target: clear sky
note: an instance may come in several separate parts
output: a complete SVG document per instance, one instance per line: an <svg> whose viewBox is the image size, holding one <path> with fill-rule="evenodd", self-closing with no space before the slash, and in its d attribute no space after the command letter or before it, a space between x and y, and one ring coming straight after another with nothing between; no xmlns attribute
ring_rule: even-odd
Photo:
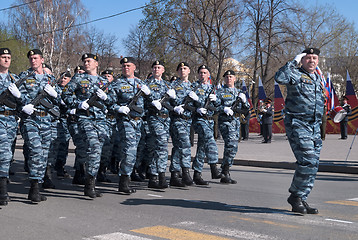
<svg viewBox="0 0 358 240"><path fill-rule="evenodd" d="M141 18L143 17L142 10L137 10L132 12L123 14L112 18L99 21L91 24L94 25L97 29L102 30L106 34L110 33L116 35L118 39L117 47L119 55L125 55L124 49L121 40L127 36L131 28L135 27ZM99 18L108 16L122 12L142 6L151 1L147 0L82 0L82 2L86 7L89 12L88 20L93 20ZM358 31L358 0L299 0L309 7L316 3L324 6L328 4L337 8L338 13L339 13L346 17L348 21L355 22L356 28ZM0 9L10 7L14 1L10 0L0 0ZM5 11L0 11L0 21L4 21Z"/></svg>

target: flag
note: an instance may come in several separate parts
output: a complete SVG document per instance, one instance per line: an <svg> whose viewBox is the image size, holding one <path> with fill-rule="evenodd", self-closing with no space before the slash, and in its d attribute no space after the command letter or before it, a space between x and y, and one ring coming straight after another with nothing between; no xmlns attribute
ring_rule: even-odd
<svg viewBox="0 0 358 240"><path fill-rule="evenodd" d="M355 93L354 88L352 84L351 79L347 70L346 92L346 96L348 99L348 104L350 104L352 111L350 115L348 117L348 133L351 134L355 134L356 131L358 127L358 101Z"/></svg>
<svg viewBox="0 0 358 240"><path fill-rule="evenodd" d="M259 87L258 92L258 99L263 101L267 98L265 92L262 82L260 76L259 79L259 85L258 89Z"/></svg>
<svg viewBox="0 0 358 240"><path fill-rule="evenodd" d="M284 108L284 100L280 89L279 86L275 80L274 99L274 109L273 126L273 133L285 133L285 129L283 120L284 114L283 112Z"/></svg>

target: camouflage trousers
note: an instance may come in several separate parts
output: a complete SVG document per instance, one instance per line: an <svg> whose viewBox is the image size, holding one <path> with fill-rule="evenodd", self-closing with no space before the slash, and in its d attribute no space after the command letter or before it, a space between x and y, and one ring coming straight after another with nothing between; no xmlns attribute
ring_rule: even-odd
<svg viewBox="0 0 358 240"><path fill-rule="evenodd" d="M64 167L65 166L68 155L69 143L71 136L69 132L68 126L67 123L67 119L60 119L58 131L58 135L57 140L58 143L57 156L55 164L55 168L56 170Z"/></svg>
<svg viewBox="0 0 358 240"><path fill-rule="evenodd" d="M192 120L190 119L187 120L179 118L172 118L170 128L170 132L173 146L171 156L171 161L170 170L171 172L175 171L178 172L182 170L180 169L184 167L186 168L190 168L191 162L191 150L190 135L190 131Z"/></svg>
<svg viewBox="0 0 358 240"><path fill-rule="evenodd" d="M222 165L220 166L228 165L231 167L234 159L238 150L239 133L240 127L240 123L239 118L234 118L230 121L220 121L220 118L219 121L219 129L224 141L224 151Z"/></svg>
<svg viewBox="0 0 358 240"><path fill-rule="evenodd" d="M309 123L288 115L287 114L284 120L287 136L292 150L296 159L296 168L291 185L289 189L289 192L296 196L300 197L304 200L306 200L313 187L317 171L318 171L320 153L322 146L322 142L320 132L320 122Z"/></svg>
<svg viewBox="0 0 358 240"><path fill-rule="evenodd" d="M92 176L97 176L101 158L101 154L104 143L108 137L108 130L105 119L93 119L85 117L79 117L78 121L78 125L81 133L83 134L84 140L86 143L87 160L86 163L86 173Z"/></svg>
<svg viewBox="0 0 358 240"><path fill-rule="evenodd" d="M76 170L80 170L80 165L85 163L87 159L87 154L86 150L87 148L86 143L84 140L83 136L80 131L79 128L77 121L72 120L68 119L67 123L69 132L71 136L73 142L76 148L75 149L75 160L74 167Z"/></svg>
<svg viewBox="0 0 358 240"><path fill-rule="evenodd" d="M151 135L147 121L143 121L143 123L141 129L141 136L140 140L138 144L136 161L135 166L135 168L139 168L141 164L142 165L145 166L149 166L151 161L152 161L154 152L153 153L155 146L154 147L155 141L153 141L153 136Z"/></svg>
<svg viewBox="0 0 358 240"><path fill-rule="evenodd" d="M29 179L39 180L41 182L44 176L46 168L49 149L51 141L51 117L48 115L43 117L37 116L32 116L26 117L21 125L21 133L28 150L28 159L29 175Z"/></svg>
<svg viewBox="0 0 358 240"><path fill-rule="evenodd" d="M106 121L108 132L108 137L107 137L102 149L101 160L101 167L103 164L103 167L108 167L110 163L113 152L117 149L114 149L115 141L117 133L118 135L117 129L117 125L115 117L114 119L106 119Z"/></svg>
<svg viewBox="0 0 358 240"><path fill-rule="evenodd" d="M214 120L207 120L200 118L193 121L195 131L198 135L197 150L196 155L193 162L192 168L197 171L201 173L204 163L205 157L207 158L208 164L214 164L218 162L218 150L214 136Z"/></svg>
<svg viewBox="0 0 358 240"><path fill-rule="evenodd" d="M15 118L15 116L8 116L0 115L0 177L4 177L8 178L9 174L10 163L13 157L12 146L13 143L16 136L18 123L17 122Z"/></svg>
<svg viewBox="0 0 358 240"><path fill-rule="evenodd" d="M117 159L121 161L120 162L119 175L129 175L132 173L134 165L136 161L137 149L139 141L141 137L142 125L142 120L128 120L122 117L117 120L117 130L118 128L117 141L119 146Z"/></svg>

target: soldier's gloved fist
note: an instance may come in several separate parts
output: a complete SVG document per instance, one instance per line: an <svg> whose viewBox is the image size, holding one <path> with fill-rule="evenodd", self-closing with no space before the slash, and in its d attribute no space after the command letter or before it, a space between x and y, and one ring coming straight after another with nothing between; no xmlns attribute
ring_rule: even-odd
<svg viewBox="0 0 358 240"><path fill-rule="evenodd" d="M57 98L57 93L53 87L51 85L47 84L44 89L49 95L55 98Z"/></svg>
<svg viewBox="0 0 358 240"><path fill-rule="evenodd" d="M120 108L119 106L118 113L121 113L127 115L130 111L130 109L126 106L121 106Z"/></svg>
<svg viewBox="0 0 358 240"><path fill-rule="evenodd" d="M162 105L159 100L155 100L150 103L156 108L156 109L160 111L162 109Z"/></svg>
<svg viewBox="0 0 358 240"><path fill-rule="evenodd" d="M106 93L101 89L98 89L96 92L97 96L101 99L105 101L106 99L107 101L107 97L108 98Z"/></svg>
<svg viewBox="0 0 358 240"><path fill-rule="evenodd" d="M142 90L145 95L149 95L151 93L150 89L145 85L142 85L141 88L141 92Z"/></svg>
<svg viewBox="0 0 358 240"><path fill-rule="evenodd" d="M174 109L175 112L180 115L184 112L184 107L183 109L182 105L178 105L180 106L175 106Z"/></svg>
<svg viewBox="0 0 358 240"><path fill-rule="evenodd" d="M29 115L32 115L35 110L34 105L32 104L29 104L25 105L22 109L22 111Z"/></svg>
<svg viewBox="0 0 358 240"><path fill-rule="evenodd" d="M89 106L88 102L87 104L88 99L86 100L81 102L78 107L79 109L88 110Z"/></svg>
<svg viewBox="0 0 358 240"><path fill-rule="evenodd" d="M8 89L14 97L19 98L20 98L21 94L19 90L15 84L16 83L11 83L8 88Z"/></svg>
<svg viewBox="0 0 358 240"><path fill-rule="evenodd" d="M60 101L61 105L66 106L65 102L61 99L61 103Z"/></svg>
<svg viewBox="0 0 358 240"><path fill-rule="evenodd" d="M229 107L224 107L224 112L229 116L233 116L233 110Z"/></svg>
<svg viewBox="0 0 358 240"><path fill-rule="evenodd" d="M76 109L71 109L70 112L71 115L75 115L76 113Z"/></svg>
<svg viewBox="0 0 358 240"><path fill-rule="evenodd" d="M206 115L207 113L207 109L205 108L198 108L197 111L200 115Z"/></svg>
<svg viewBox="0 0 358 240"><path fill-rule="evenodd" d="M239 96L238 97L243 101L241 102L246 103L247 99L246 100L246 95L243 93L239 93Z"/></svg>
<svg viewBox="0 0 358 240"><path fill-rule="evenodd" d="M209 95L209 99L211 102L215 102L217 99L216 95L215 94L211 94Z"/></svg>
<svg viewBox="0 0 358 240"><path fill-rule="evenodd" d="M170 89L166 92L170 98L175 99L176 98L176 94L174 89Z"/></svg>
<svg viewBox="0 0 358 240"><path fill-rule="evenodd" d="M199 98L195 92L193 91L192 90L189 94L189 96L192 100L197 101L199 100Z"/></svg>
<svg viewBox="0 0 358 240"><path fill-rule="evenodd" d="M307 53L300 53L302 54L298 54L294 59L297 63L298 65L300 63L302 58L307 55L305 54Z"/></svg>

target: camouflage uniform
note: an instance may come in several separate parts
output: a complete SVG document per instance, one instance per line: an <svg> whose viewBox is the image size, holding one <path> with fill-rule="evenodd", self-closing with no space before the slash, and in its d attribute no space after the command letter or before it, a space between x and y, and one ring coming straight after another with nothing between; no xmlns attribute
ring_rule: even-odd
<svg viewBox="0 0 358 240"><path fill-rule="evenodd" d="M296 60L288 63L280 69L275 76L276 82L287 86L287 97L285 101L285 117L284 121L287 135L290 145L297 161L296 169L289 192L295 196L300 198L305 201L313 186L319 164L319 159L322 142L320 132L320 127L322 119L324 104L324 89L320 75L307 73L303 68L296 68Z"/></svg>

